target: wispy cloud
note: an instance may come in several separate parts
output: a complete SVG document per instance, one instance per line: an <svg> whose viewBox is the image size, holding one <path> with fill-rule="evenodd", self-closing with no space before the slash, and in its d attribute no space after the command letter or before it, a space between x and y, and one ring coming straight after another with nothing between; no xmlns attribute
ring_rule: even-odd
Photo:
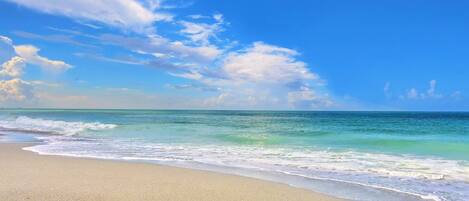
<svg viewBox="0 0 469 201"><path fill-rule="evenodd" d="M192 42L196 44L209 45L210 41L209 40L213 38L217 39L217 34L223 31L224 31L223 24L224 24L224 20L222 15L220 14L216 14L212 17L215 21L215 23L210 24L204 23L200 23L185 21L180 21L179 23L184 27L180 32L185 36L191 39Z"/></svg>
<svg viewBox="0 0 469 201"><path fill-rule="evenodd" d="M104 34L99 36L99 40L103 43L121 47L128 49L136 53L147 55L155 56L156 59L165 59L172 62L195 63L207 63L216 59L223 52L217 46L193 46L187 45L180 41L174 41L157 35L153 35L148 37L130 37L112 34Z"/></svg>
<svg viewBox="0 0 469 201"><path fill-rule="evenodd" d="M13 57L15 56L15 54L12 41L11 39L5 36L0 35L0 61L3 62L9 60Z"/></svg>
<svg viewBox="0 0 469 201"><path fill-rule="evenodd" d="M145 65L148 63L145 61L139 60L135 58L129 56L121 57L109 57L98 54L83 53L79 52L80 53L74 53L74 55L78 57L94 59L102 61L117 63L132 65Z"/></svg>
<svg viewBox="0 0 469 201"><path fill-rule="evenodd" d="M48 35L43 35L22 31L13 31L12 33L19 37L37 40L41 40L50 42L63 43L91 48L96 48L96 46L84 43L77 40L73 39L71 35L58 34Z"/></svg>
<svg viewBox="0 0 469 201"><path fill-rule="evenodd" d="M154 31L153 23L159 21L170 21L174 17L170 14L149 9L143 6L139 1L131 0L90 0L68 1L56 1L52 2L47 0L9 0L23 6L42 12L51 14L62 15L82 21L87 21L98 22L125 30L141 33L149 33Z"/></svg>
<svg viewBox="0 0 469 201"><path fill-rule="evenodd" d="M393 95L392 94L390 91L391 84L390 82L386 82L384 86L383 91L386 97L389 98Z"/></svg>
<svg viewBox="0 0 469 201"><path fill-rule="evenodd" d="M189 15L186 17L193 19L207 19L211 17L209 16L199 14L195 14L193 15Z"/></svg>

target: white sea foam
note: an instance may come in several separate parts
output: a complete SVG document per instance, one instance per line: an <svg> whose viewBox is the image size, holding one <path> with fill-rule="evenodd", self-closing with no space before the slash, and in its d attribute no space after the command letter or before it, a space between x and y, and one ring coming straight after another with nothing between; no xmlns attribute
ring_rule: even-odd
<svg viewBox="0 0 469 201"><path fill-rule="evenodd" d="M0 128L4 129L20 131L46 133L64 135L74 135L87 130L97 131L100 130L112 129L117 126L113 124L104 124L96 122L89 123L85 122L72 122L51 120L36 118L32 118L24 116L20 116L15 119L11 120L0 120Z"/></svg>
<svg viewBox="0 0 469 201"><path fill-rule="evenodd" d="M393 155L352 151L343 152L292 148L272 148L249 146L197 145L187 144L168 144L146 143L137 141L99 140L92 141L88 140L83 141L76 138L56 136L58 137L45 137L46 144L25 148L42 154L51 154L112 159L157 161L164 163L171 161L179 163L186 162L257 171L273 172L313 179L319 179L337 182L342 181L350 184L382 189L397 192L406 193L410 196L419 196L423 199L436 200L469 200L469 165L466 161L462 161L404 155ZM361 200L368 200L363 197L357 197ZM394 200L390 196L388 200Z"/></svg>

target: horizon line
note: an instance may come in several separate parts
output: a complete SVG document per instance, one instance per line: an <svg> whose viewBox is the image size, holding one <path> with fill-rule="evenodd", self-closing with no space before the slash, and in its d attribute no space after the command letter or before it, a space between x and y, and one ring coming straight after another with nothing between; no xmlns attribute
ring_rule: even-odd
<svg viewBox="0 0 469 201"><path fill-rule="evenodd" d="M252 111L263 112L261 111L268 112L425 112L432 113L430 112L439 113L451 112L456 113L465 113L469 112L469 110L299 110L293 109L289 110L285 109L216 109L184 108L76 108L42 107L38 108L28 107L0 107L0 110L137 110L170 111Z"/></svg>

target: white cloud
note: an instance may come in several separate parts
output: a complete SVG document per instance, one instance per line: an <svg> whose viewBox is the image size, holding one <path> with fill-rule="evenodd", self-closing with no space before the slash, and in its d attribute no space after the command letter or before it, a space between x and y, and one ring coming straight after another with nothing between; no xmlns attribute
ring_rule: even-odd
<svg viewBox="0 0 469 201"><path fill-rule="evenodd" d="M213 17L217 22L222 23L224 20L223 15L221 14L214 14Z"/></svg>
<svg viewBox="0 0 469 201"><path fill-rule="evenodd" d="M6 44L11 45L12 45L12 40L9 38L5 36L1 36L0 34L0 41Z"/></svg>
<svg viewBox="0 0 469 201"><path fill-rule="evenodd" d="M39 49L31 45L25 45L15 46L12 40L4 36L0 36L0 44L6 45L10 55L15 55L1 65L0 72L0 78L5 78L0 81L0 103L4 106L23 106L31 104L37 100L35 89L34 85L42 86L46 82L38 81L29 82L21 79L26 64L32 64L40 66L41 68L55 72L65 70L71 67L70 65L62 61L51 60L37 54Z"/></svg>
<svg viewBox="0 0 469 201"><path fill-rule="evenodd" d="M330 107L334 106L334 102L325 91L322 80L314 73L310 71L305 63L296 59L298 53L293 50L267 44L260 42L256 42L248 48L241 51L229 53L227 57L222 61L219 68L212 69L202 68L188 72L173 75L193 80L210 88L215 88L219 92L216 96L206 99L205 104L210 107L237 107L244 106L252 108L300 108L305 109Z"/></svg>
<svg viewBox="0 0 469 201"><path fill-rule="evenodd" d="M15 56L14 50L12 44L13 44L11 39L5 36L0 35L0 63L2 63L8 60L14 56Z"/></svg>
<svg viewBox="0 0 469 201"><path fill-rule="evenodd" d="M191 18L192 19L206 19L211 17L203 15L197 14L193 14L195 15L188 15L187 17Z"/></svg>
<svg viewBox="0 0 469 201"><path fill-rule="evenodd" d="M30 83L17 78L9 80L0 80L0 102L5 104L6 103L18 101L25 101L32 100L34 97L33 89L31 84Z"/></svg>
<svg viewBox="0 0 469 201"><path fill-rule="evenodd" d="M149 10L154 11L158 9L161 9L162 7L163 0L143 0L142 2L144 6L148 8Z"/></svg>
<svg viewBox="0 0 469 201"><path fill-rule="evenodd" d="M152 8L145 8L139 1L133 0L84 0L62 1L36 0L9 0L23 6L46 13L65 16L79 20L83 20L94 21L106 24L115 27L136 32L143 33L151 32L153 23L157 21L168 21L172 19L172 15L162 12L156 12L152 10L157 8L154 3Z"/></svg>
<svg viewBox="0 0 469 201"><path fill-rule="evenodd" d="M386 82L384 86L383 90L386 94L389 90L390 88L390 82Z"/></svg>
<svg viewBox="0 0 469 201"><path fill-rule="evenodd" d="M222 52L222 51L215 46L209 45L205 46L189 46L179 41L177 41L169 43L168 48L169 51L178 54L174 56L179 55L189 59L190 62L190 60L201 61L212 61L218 57Z"/></svg>
<svg viewBox="0 0 469 201"><path fill-rule="evenodd" d="M41 80L30 80L32 81L28 81L28 82L37 87L38 86L45 86L53 88L59 87L63 86L63 84L54 82L50 82Z"/></svg>
<svg viewBox="0 0 469 201"><path fill-rule="evenodd" d="M383 91L386 97L387 98L391 98L392 96L392 92L390 90L391 83L390 82L386 82L384 86Z"/></svg>
<svg viewBox="0 0 469 201"><path fill-rule="evenodd" d="M26 38L36 40L41 40L51 42L63 43L90 48L96 48L96 46L95 46L80 42L74 39L69 35L62 34L44 35L37 34L23 31L13 31L14 34L23 38ZM53 29L55 28L50 28Z"/></svg>
<svg viewBox="0 0 469 201"><path fill-rule="evenodd" d="M300 89L301 90L288 92L288 102L292 107L297 108L325 108L329 107L334 106L335 103L332 100L328 95L329 94L318 94L313 90L307 87L303 87Z"/></svg>
<svg viewBox="0 0 469 201"><path fill-rule="evenodd" d="M41 50L36 47L31 45L17 45L19 46L14 46L15 52L21 57L28 63L40 66L42 68L48 71L54 72L58 72L66 70L72 67L71 65L59 60L51 60L42 56L38 55L39 50Z"/></svg>
<svg viewBox="0 0 469 201"><path fill-rule="evenodd" d="M2 64L2 68L0 70L0 77L9 77L16 78L20 77L23 73L23 69L24 69L26 63L24 59L21 57L15 56L6 62Z"/></svg>
<svg viewBox="0 0 469 201"><path fill-rule="evenodd" d="M461 99L462 93L459 91L455 91L449 96L452 98L456 100L460 100Z"/></svg>
<svg viewBox="0 0 469 201"><path fill-rule="evenodd" d="M183 78L188 79L200 81L205 78L204 77L204 76L197 71L193 71L195 70L192 71L183 73L169 73L174 76Z"/></svg>
<svg viewBox="0 0 469 201"><path fill-rule="evenodd" d="M437 80L430 80L429 83L429 87L426 91L426 93L422 92L422 93L417 90L418 89L412 88L408 90L407 91L405 96L400 96L401 99L410 99L417 100L432 99L430 98L436 99L444 97L442 94L440 94L436 93Z"/></svg>
<svg viewBox="0 0 469 201"><path fill-rule="evenodd" d="M7 75L11 77L17 77L21 76L23 67L25 63L30 64L36 65L48 71L55 72L59 72L68 69L72 67L71 65L59 60L52 60L42 56L37 53L41 50L33 45L14 45L13 41L7 37L0 35L0 52L2 55L9 56L6 61L2 64L1 75L5 76Z"/></svg>
<svg viewBox="0 0 469 201"><path fill-rule="evenodd" d="M158 10L162 9L161 1L149 0L138 1L134 0L92 0L60 1L54 2L42 0L10 0L25 6L42 12L70 17L81 23L102 23L106 25L138 33L129 35L105 34L96 36L69 32L78 38L83 37L103 45L112 45L124 48L142 57L145 65L163 68L173 75L188 79L191 83L183 86L186 91L188 87L195 86L201 89L215 89L199 97L205 100L198 103L208 107L267 108L298 108L302 109L334 107L335 102L328 93L323 80L316 74L309 69L306 63L298 59L299 53L294 50L260 42L256 42L246 48L236 51L226 43L230 40L220 40L217 35L224 30L225 21L222 14L215 14L208 18L201 15L188 16L193 20L188 19L174 23L183 27L178 33L182 34L187 39L170 39L155 31L154 22L161 20L172 20L170 15L158 18ZM38 65L45 69L66 70L72 66L62 61L52 60L38 55L39 49L29 45L14 46L16 53L28 63ZM84 96L76 96L72 95L70 100L82 101ZM103 56L99 58L114 62L123 62ZM74 38L70 37L63 41L73 42ZM52 97L46 95L42 93L41 97Z"/></svg>
<svg viewBox="0 0 469 201"><path fill-rule="evenodd" d="M429 89L427 91L427 95L431 97L435 96L436 80L432 80L429 82L430 86Z"/></svg>
<svg viewBox="0 0 469 201"><path fill-rule="evenodd" d="M285 83L294 82L300 80L312 80L320 78L317 75L309 71L304 62L298 61L294 58L298 54L296 51L266 44L261 42L255 42L252 47L242 52L230 54L223 63L223 72L233 80L253 82L276 82Z"/></svg>
<svg viewBox="0 0 469 201"><path fill-rule="evenodd" d="M191 39L192 42L199 44L207 45L211 43L208 41L212 38L216 38L216 35L221 32L224 31L223 27L224 19L223 21L223 16L221 14L217 14L213 16L213 18L216 22L212 24L203 23L199 23L186 21L180 21L180 24L185 28L180 31L183 35L184 35Z"/></svg>
<svg viewBox="0 0 469 201"><path fill-rule="evenodd" d="M188 37L195 43L209 44L209 38L213 37L219 30L220 29L216 26L203 23L197 23L185 21L181 21L180 24L185 27L180 32Z"/></svg>
<svg viewBox="0 0 469 201"><path fill-rule="evenodd" d="M132 65L144 65L145 63L145 61L136 59L130 56L120 57L108 57L100 55L84 53L75 53L73 55L78 56L76 57L89 58L104 61L109 62L125 64Z"/></svg>
<svg viewBox="0 0 469 201"><path fill-rule="evenodd" d="M424 96L421 96L415 88L411 88L411 89L407 91L407 98L410 99L415 99L424 98Z"/></svg>
<svg viewBox="0 0 469 201"><path fill-rule="evenodd" d="M215 46L210 45L192 46L187 45L179 41L172 41L166 38L156 35L152 35L148 37L128 37L111 34L104 34L99 37L99 40L103 43L123 47L137 53L142 54L155 56L156 59L164 59L166 63L210 63L222 54L222 50L221 50Z"/></svg>

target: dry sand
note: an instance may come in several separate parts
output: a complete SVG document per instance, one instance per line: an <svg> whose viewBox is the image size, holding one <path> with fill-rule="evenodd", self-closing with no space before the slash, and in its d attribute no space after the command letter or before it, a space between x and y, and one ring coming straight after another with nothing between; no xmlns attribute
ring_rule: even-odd
<svg viewBox="0 0 469 201"><path fill-rule="evenodd" d="M28 144L0 143L0 200L5 201L31 200L46 201L52 200L61 201L76 201L80 200L87 201L144 201L149 200L176 201L184 200L191 201L201 200L206 201L253 200L280 201L321 200L325 201L340 200L331 197L286 185L238 176L180 168L150 164L88 159L54 156L43 156L20 149Z"/></svg>

